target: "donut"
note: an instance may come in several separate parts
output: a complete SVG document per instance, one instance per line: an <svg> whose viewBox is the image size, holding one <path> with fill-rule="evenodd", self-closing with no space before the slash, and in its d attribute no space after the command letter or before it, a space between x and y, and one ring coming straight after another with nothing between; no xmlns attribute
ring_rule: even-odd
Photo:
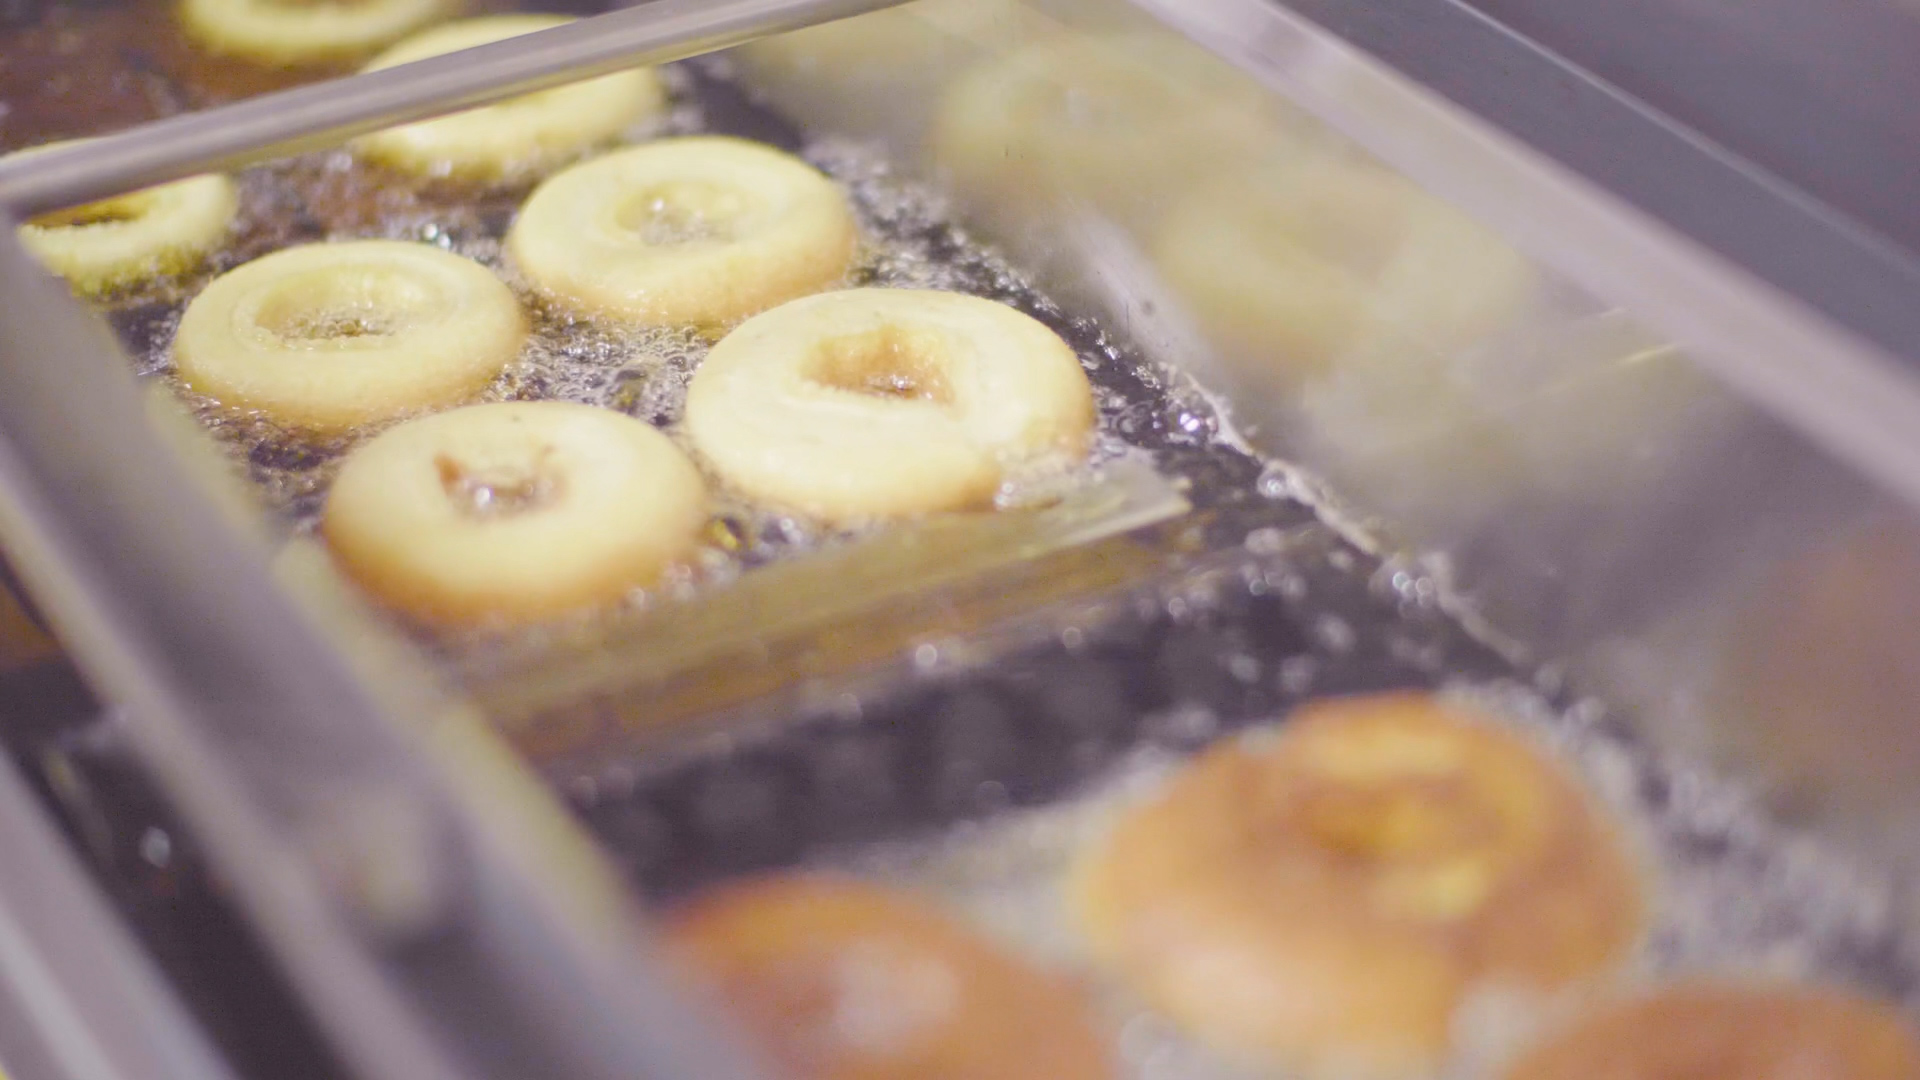
<svg viewBox="0 0 1920 1080"><path fill-rule="evenodd" d="M47 269L65 279L75 291L89 296L104 293L145 280L188 271L226 240L239 204L235 184L226 175L208 174L164 184L103 201L36 217L17 229L22 244Z"/></svg>
<svg viewBox="0 0 1920 1080"><path fill-rule="evenodd" d="M1329 153L1315 153L1287 162L1236 172L1196 186L1169 210L1152 243L1152 259L1160 275L1222 358L1259 385L1285 391L1325 377L1340 365L1386 359L1400 375L1419 375L1418 361L1439 370L1452 352L1503 327L1515 318L1531 295L1535 277L1523 256L1455 210L1375 164Z"/></svg>
<svg viewBox="0 0 1920 1080"><path fill-rule="evenodd" d="M715 345L692 379L685 408L685 429L694 446L728 484L749 496L835 522L886 518L989 504L1009 467L1084 455L1095 414L1090 386L1073 350L1043 324L1003 304L958 293L858 288L799 299L748 320Z"/></svg>
<svg viewBox="0 0 1920 1080"><path fill-rule="evenodd" d="M552 176L533 192L507 236L507 247L519 269L551 304L574 313L648 325L725 326L793 298L831 286L846 275L857 245L857 226L846 197L830 180L801 160L766 146L736 138L704 136L663 140L589 160Z"/></svg>
<svg viewBox="0 0 1920 1080"><path fill-rule="evenodd" d="M1133 32L1051 37L980 63L957 78L942 99L930 139L931 158L967 205L992 225L1010 233L1032 225L1031 207L1046 215L1058 201L1080 201L1132 228L1148 228L1171 197L1200 179L1299 142L1321 139L1313 125L1247 78L1174 33Z"/></svg>
<svg viewBox="0 0 1920 1080"><path fill-rule="evenodd" d="M549 170L596 146L613 141L619 134L664 110L667 98L661 79L651 68L637 68L549 90L495 105L383 131L355 140L354 150L362 156L410 173L487 180L508 180ZM400 42L371 61L364 70L377 70L571 23L567 17L532 14L514 14L467 19L434 27Z"/></svg>
<svg viewBox="0 0 1920 1080"><path fill-rule="evenodd" d="M354 60L393 42L450 12L451 0L183 0L178 10L180 23L188 38L206 50L276 67L322 65Z"/></svg>
<svg viewBox="0 0 1920 1080"><path fill-rule="evenodd" d="M461 401L479 392L519 354L529 326L512 291L483 265L428 245L398 241L370 240L295 247L267 255L216 278L185 309L173 345L173 358L183 383L233 409L255 410L291 427L327 434Z"/></svg>
<svg viewBox="0 0 1920 1080"><path fill-rule="evenodd" d="M508 402L471 406L408 421L382 433L352 451L344 461L323 508L321 532L345 571L384 602L425 623L443 625L532 622L612 600L657 579L665 568L691 551L707 517L703 480L683 453L653 427L618 412L564 402Z"/></svg>
<svg viewBox="0 0 1920 1080"><path fill-rule="evenodd" d="M1326 701L1305 706L1281 728L1220 744L1181 771L1156 798L1128 812L1077 864L1070 889L1092 955L1151 1005L1221 1052L1289 1067L1387 1076L1429 1069L1445 1058L1452 1014L1469 994L1483 988L1552 991L1599 973L1621 959L1641 929L1642 900L1634 863L1570 777L1515 736L1421 695L1395 694Z"/></svg>
<svg viewBox="0 0 1920 1080"><path fill-rule="evenodd" d="M1716 603L1727 623L1691 637L1717 646L1706 698L1710 708L1696 748L1765 783L1772 795L1833 826L1856 828L1907 795L1920 760L1913 701L1920 690L1920 670L1908 649L1920 594L1920 530L1903 507L1877 510L1863 519L1840 524L1832 511L1808 522L1820 535L1792 552L1743 551L1744 571L1730 599Z"/></svg>
<svg viewBox="0 0 1920 1080"><path fill-rule="evenodd" d="M724 886L672 913L665 926L668 954L692 976L706 981L784 1074L807 1080L1101 1080L1114 1075L1106 1049L1084 1004L1064 985L1014 958L910 896L840 878L789 874Z"/></svg>
<svg viewBox="0 0 1920 1080"><path fill-rule="evenodd" d="M1920 1079L1920 1049L1900 1015L1886 1005L1842 991L1824 988L1688 982L1594 1012L1520 1056L1505 1075L1505 1080L1896 1080Z"/></svg>
<svg viewBox="0 0 1920 1080"><path fill-rule="evenodd" d="M789 114L832 130L885 131L908 141L920 138L941 89L959 72L983 54L1022 44L1052 29L1050 21L1020 0L920 0L912 4L880 10L746 43L735 50L743 76L757 90L778 101Z"/></svg>

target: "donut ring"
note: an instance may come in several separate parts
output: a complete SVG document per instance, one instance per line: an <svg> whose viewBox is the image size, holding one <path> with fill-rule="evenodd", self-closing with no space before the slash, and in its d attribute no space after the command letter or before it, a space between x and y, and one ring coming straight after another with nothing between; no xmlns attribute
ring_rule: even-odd
<svg viewBox="0 0 1920 1080"><path fill-rule="evenodd" d="M1322 153L1280 166L1239 173L1195 188L1167 213L1153 245L1156 267L1219 352L1266 383L1292 388L1323 376L1342 361L1359 355L1425 353L1437 359L1498 329L1515 318L1531 294L1535 276L1523 257L1468 218L1379 166Z"/></svg>
<svg viewBox="0 0 1920 1080"><path fill-rule="evenodd" d="M45 268L67 280L76 292L93 296L138 282L188 271L226 240L239 204L236 186L228 176L209 173L35 218L18 228L19 240Z"/></svg>
<svg viewBox="0 0 1920 1080"><path fill-rule="evenodd" d="M855 252L858 229L844 193L828 179L801 160L760 144L728 137L691 137L659 141L596 158L558 173L537 187L507 236L508 251L533 284L551 303L574 312L646 325L724 326L793 298L828 287L844 277Z"/></svg>
<svg viewBox="0 0 1920 1080"><path fill-rule="evenodd" d="M335 63L355 59L390 43L443 16L451 7L447 0L182 0L178 16L186 34L207 50L277 67Z"/></svg>
<svg viewBox="0 0 1920 1080"><path fill-rule="evenodd" d="M218 277L186 307L172 349L179 376L191 388L231 407L259 411L287 425L317 432L334 432L460 401L480 392L519 353L529 329L512 291L483 265L428 245L384 240L305 245L272 253Z"/></svg>
<svg viewBox="0 0 1920 1080"><path fill-rule="evenodd" d="M669 921L667 947L692 975L706 976L786 1075L816 1080L1102 1080L1114 1075L1105 1049L1082 1002L1067 988L908 897L855 882L797 875L738 884L697 899Z"/></svg>
<svg viewBox="0 0 1920 1080"><path fill-rule="evenodd" d="M636 124L662 111L668 98L659 76L650 68L636 68L432 120L384 130L355 141L354 150L362 156L413 174L497 180L544 172L592 148L611 141ZM516 14L467 19L437 26L406 39L375 58L364 70L377 70L564 25L575 20L550 15Z"/></svg>
<svg viewBox="0 0 1920 1080"><path fill-rule="evenodd" d="M1755 987L1691 982L1594 1013L1522 1056L1506 1075L1508 1080L1699 1080L1803 1077L1824 1080L1911 1080L1920 1074L1920 1048L1898 1014L1885 1005L1836 990L1801 987Z"/></svg>
<svg viewBox="0 0 1920 1080"><path fill-rule="evenodd" d="M1416 695L1386 695L1309 704L1278 731L1220 744L1179 773L1157 799L1129 813L1075 870L1074 901L1093 952L1142 996L1202 1040L1224 1050L1295 1067L1389 1075L1430 1068L1447 1052L1450 1017L1465 996L1484 984L1549 991L1598 972L1620 958L1640 931L1642 903L1634 866L1608 826L1589 808L1574 781L1515 737Z"/></svg>
<svg viewBox="0 0 1920 1080"><path fill-rule="evenodd" d="M354 449L341 467L322 514L322 533L345 571L382 600L424 622L442 625L533 622L610 600L656 579L664 568L690 551L706 518L706 492L697 471L669 439L645 423L613 411L563 402L509 402L473 406L408 421Z"/></svg>
<svg viewBox="0 0 1920 1080"><path fill-rule="evenodd" d="M1128 226L1147 227L1181 189L1274 147L1313 137L1313 125L1204 51L1176 34L1136 32L1049 38L983 62L957 78L942 100L930 143L934 159L967 202L1006 228L1025 223L1005 219L1007 208L1066 199L1083 200Z"/></svg>
<svg viewBox="0 0 1920 1080"><path fill-rule="evenodd" d="M1007 467L1041 457L1084 454L1095 416L1089 383L1072 349L1044 325L1000 303L956 293L917 290L857 289L806 297L750 319L716 345L691 380L685 411L685 428L696 448L730 484L749 495L834 521L886 518L990 503Z"/></svg>

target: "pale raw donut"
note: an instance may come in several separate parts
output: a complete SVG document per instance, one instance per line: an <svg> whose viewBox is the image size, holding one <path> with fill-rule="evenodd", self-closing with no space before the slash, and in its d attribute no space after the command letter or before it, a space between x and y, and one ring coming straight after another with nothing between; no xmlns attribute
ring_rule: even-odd
<svg viewBox="0 0 1920 1080"><path fill-rule="evenodd" d="M1173 197L1197 180L1321 137L1312 124L1251 81L1186 40L1172 33L1125 33L1047 39L980 64L956 80L944 96L930 143L935 166L954 181L960 195L991 223L1010 230L1029 224L1008 209L1038 206L1039 214L1052 214L1055 201L1079 200L1131 227L1147 227Z"/></svg>
<svg viewBox="0 0 1920 1080"><path fill-rule="evenodd" d="M336 63L364 56L448 14L455 6L452 0L182 0L178 13L186 34L206 49L273 66L293 66Z"/></svg>
<svg viewBox="0 0 1920 1080"><path fill-rule="evenodd" d="M785 1074L803 1080L1102 1080L1115 1074L1086 1007L1070 989L906 895L835 878L792 875L723 887L677 912L668 925L668 948L691 975L704 978Z"/></svg>
<svg viewBox="0 0 1920 1080"><path fill-rule="evenodd" d="M555 305L572 311L650 325L724 326L792 298L829 287L845 276L856 247L857 227L845 195L827 178L801 160L761 144L727 137L691 137L658 141L584 162L547 179L531 196L507 237L508 250L535 287Z"/></svg>
<svg viewBox="0 0 1920 1080"><path fill-rule="evenodd" d="M328 433L461 401L477 393L517 356L527 336L527 321L512 290L483 265L431 246L395 240L358 240L347 243L314 244L277 251L219 276L188 304L173 342L173 361L187 386L231 408L257 410L290 427Z"/></svg>
<svg viewBox="0 0 1920 1080"><path fill-rule="evenodd" d="M1082 455L1095 419L1089 383L1072 349L1045 326L1005 305L962 294L922 290L860 289L809 296L749 320L717 344L694 375L686 403L684 424L697 449L731 485L751 496L835 521L883 518L990 503L1007 467L1052 455Z"/></svg>
<svg viewBox="0 0 1920 1080"><path fill-rule="evenodd" d="M1376 165L1329 154L1313 154L1284 165L1237 173L1195 188L1164 218L1154 246L1154 260L1165 280L1224 358L1263 384L1290 388L1320 378L1344 361L1384 359L1417 376L1421 360L1438 369L1453 351L1513 321L1531 294L1534 276L1523 257L1468 218Z"/></svg>
<svg viewBox="0 0 1920 1080"><path fill-rule="evenodd" d="M549 170L597 146L610 142L634 125L663 111L667 95L659 76L650 68L636 68L433 120L389 129L358 139L353 146L359 154L411 173L493 180L515 178ZM377 70L564 25L575 20L557 15L514 14L469 19L434 27L401 42L370 61L365 70Z"/></svg>
<svg viewBox="0 0 1920 1080"><path fill-rule="evenodd" d="M671 441L650 426L618 412L563 402L509 402L473 406L408 421L373 438L348 455L330 491L321 530L344 570L381 599L420 620L434 624L519 623L539 620L616 599L627 590L652 583L667 566L690 551L706 518L706 492L698 473Z"/></svg>
<svg viewBox="0 0 1920 1080"><path fill-rule="evenodd" d="M1898 1012L1889 1006L1842 991L1814 987L1748 986L1694 982L1664 989L1642 999L1615 1005L1586 1017L1523 1056L1506 1074L1506 1080L1901 1080L1920 1079L1920 1049Z"/></svg>
<svg viewBox="0 0 1920 1080"><path fill-rule="evenodd" d="M1073 896L1092 951L1144 998L1204 1041L1224 1050L1286 1066L1365 1075L1392 1075L1428 1069L1448 1052L1450 1018L1465 996L1482 987L1552 991L1618 962L1640 931L1642 900L1633 862L1571 778L1516 737L1417 695L1387 695L1312 703L1279 729L1219 745L1183 770L1157 798L1127 814L1077 867Z"/></svg>
<svg viewBox="0 0 1920 1080"><path fill-rule="evenodd" d="M97 295L144 280L189 270L225 241L238 208L238 194L231 179L219 173L189 178L32 219L17 230L22 244L50 271L66 279L77 292ZM57 143L22 152L30 154Z"/></svg>

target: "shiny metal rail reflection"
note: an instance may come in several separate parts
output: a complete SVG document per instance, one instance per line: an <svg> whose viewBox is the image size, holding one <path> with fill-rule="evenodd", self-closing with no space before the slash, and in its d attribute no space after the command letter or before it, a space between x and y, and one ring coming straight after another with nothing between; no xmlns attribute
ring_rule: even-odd
<svg viewBox="0 0 1920 1080"><path fill-rule="evenodd" d="M756 38L896 5L902 0L657 0L540 32L374 72L257 97L229 105L160 120L99 139L52 149L23 160L0 161L0 203L19 217L89 202L201 172L231 170L280 156L331 147L359 134L487 104L635 66L664 63L725 48Z"/></svg>
<svg viewBox="0 0 1920 1080"><path fill-rule="evenodd" d="M215 1050L66 844L20 773L0 759L0 860L9 870L0 883L0 1054L14 1080L235 1080Z"/></svg>

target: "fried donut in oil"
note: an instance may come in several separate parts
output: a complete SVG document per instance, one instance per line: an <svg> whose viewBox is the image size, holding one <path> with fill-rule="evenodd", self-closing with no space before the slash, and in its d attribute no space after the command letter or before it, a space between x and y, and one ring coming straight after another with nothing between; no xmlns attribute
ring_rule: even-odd
<svg viewBox="0 0 1920 1080"><path fill-rule="evenodd" d="M45 268L64 278L77 293L94 295L191 269L226 240L240 203L235 183L223 174L210 174L192 177L31 219L17 230L20 241ZM28 155L61 143L54 143L20 152Z"/></svg>
<svg viewBox="0 0 1920 1080"><path fill-rule="evenodd" d="M1289 1066L1392 1076L1426 1069L1445 1057L1453 1011L1479 987L1552 990L1596 974L1620 960L1642 928L1641 890L1633 861L1572 778L1517 737L1419 694L1329 700L1304 707L1282 727L1221 744L1182 770L1156 798L1126 815L1078 866L1072 893L1093 953L1145 999L1205 1042L1230 1053Z"/></svg>
<svg viewBox="0 0 1920 1080"><path fill-rule="evenodd" d="M1047 36L1025 47L991 57L958 77L944 95L931 137L930 154L970 208L1015 241L1028 227L1054 231L1058 223L1032 219L1031 214L1054 215L1062 203L1083 202L1131 229L1149 229L1174 196L1199 181L1271 153L1324 140L1315 126L1238 72L1176 33L1142 32Z"/></svg>
<svg viewBox="0 0 1920 1080"><path fill-rule="evenodd" d="M513 292L484 265L427 244L369 240L298 246L264 256L214 279L186 308L173 343L173 357L183 383L233 409L259 411L288 426L316 433L332 433L466 400L484 388L518 355L528 333L527 321Z"/></svg>
<svg viewBox="0 0 1920 1080"><path fill-rule="evenodd" d="M1156 266L1213 346L1258 382L1285 389L1323 377L1336 365L1386 356L1389 363L1443 365L1452 351L1497 331L1521 313L1534 288L1534 275L1524 257L1466 216L1378 165L1331 153L1317 153L1280 164L1221 175L1192 189L1167 213L1152 248Z"/></svg>
<svg viewBox="0 0 1920 1080"><path fill-rule="evenodd" d="M1784 986L1769 987L1694 982L1661 990L1641 999L1617 1004L1582 1018L1520 1057L1505 1075L1505 1080L1898 1080L1920 1080L1920 1049L1900 1014L1883 1004L1834 989Z"/></svg>
<svg viewBox="0 0 1920 1080"><path fill-rule="evenodd" d="M362 57L452 12L456 5L446 0L182 0L178 13L181 26L188 37L207 51L238 57L264 66L289 67L330 64Z"/></svg>
<svg viewBox="0 0 1920 1080"><path fill-rule="evenodd" d="M645 423L611 410L564 402L509 402L472 406L409 421L382 433L349 453L328 495L321 532L344 569L380 599L423 622L444 625L533 622L615 600L628 590L652 583L668 565L690 552L706 519L705 483L673 442Z"/></svg>
<svg viewBox="0 0 1920 1080"><path fill-rule="evenodd" d="M355 140L357 154L410 173L487 181L513 180L547 171L615 138L665 108L668 96L659 75L650 68L634 68L453 115L384 130ZM406 39L376 57L364 70L378 70L572 23L567 17L533 14L509 14L466 19L440 25Z"/></svg>
<svg viewBox="0 0 1920 1080"><path fill-rule="evenodd" d="M1040 322L1003 304L963 294L927 290L857 289L805 297L750 319L716 345L691 381L684 422L696 448L730 485L753 497L838 522L885 518L989 504L1007 469L1051 456L1076 459L1085 452L1095 415L1090 384L1072 348Z"/></svg>
<svg viewBox="0 0 1920 1080"><path fill-rule="evenodd" d="M834 877L797 876L765 879L721 888L681 909L668 923L668 948L693 976L704 977L774 1061L800 1080L1101 1080L1113 1076L1106 1049L1085 1006L1068 986L1008 955L947 917L906 895Z"/></svg>
<svg viewBox="0 0 1920 1080"><path fill-rule="evenodd" d="M833 182L802 160L765 145L730 137L703 136L660 140L586 161L552 176L533 192L507 236L507 248L515 262L549 303L569 312L637 324L724 327L785 301L832 286L846 275L855 251L858 230L846 196Z"/></svg>

